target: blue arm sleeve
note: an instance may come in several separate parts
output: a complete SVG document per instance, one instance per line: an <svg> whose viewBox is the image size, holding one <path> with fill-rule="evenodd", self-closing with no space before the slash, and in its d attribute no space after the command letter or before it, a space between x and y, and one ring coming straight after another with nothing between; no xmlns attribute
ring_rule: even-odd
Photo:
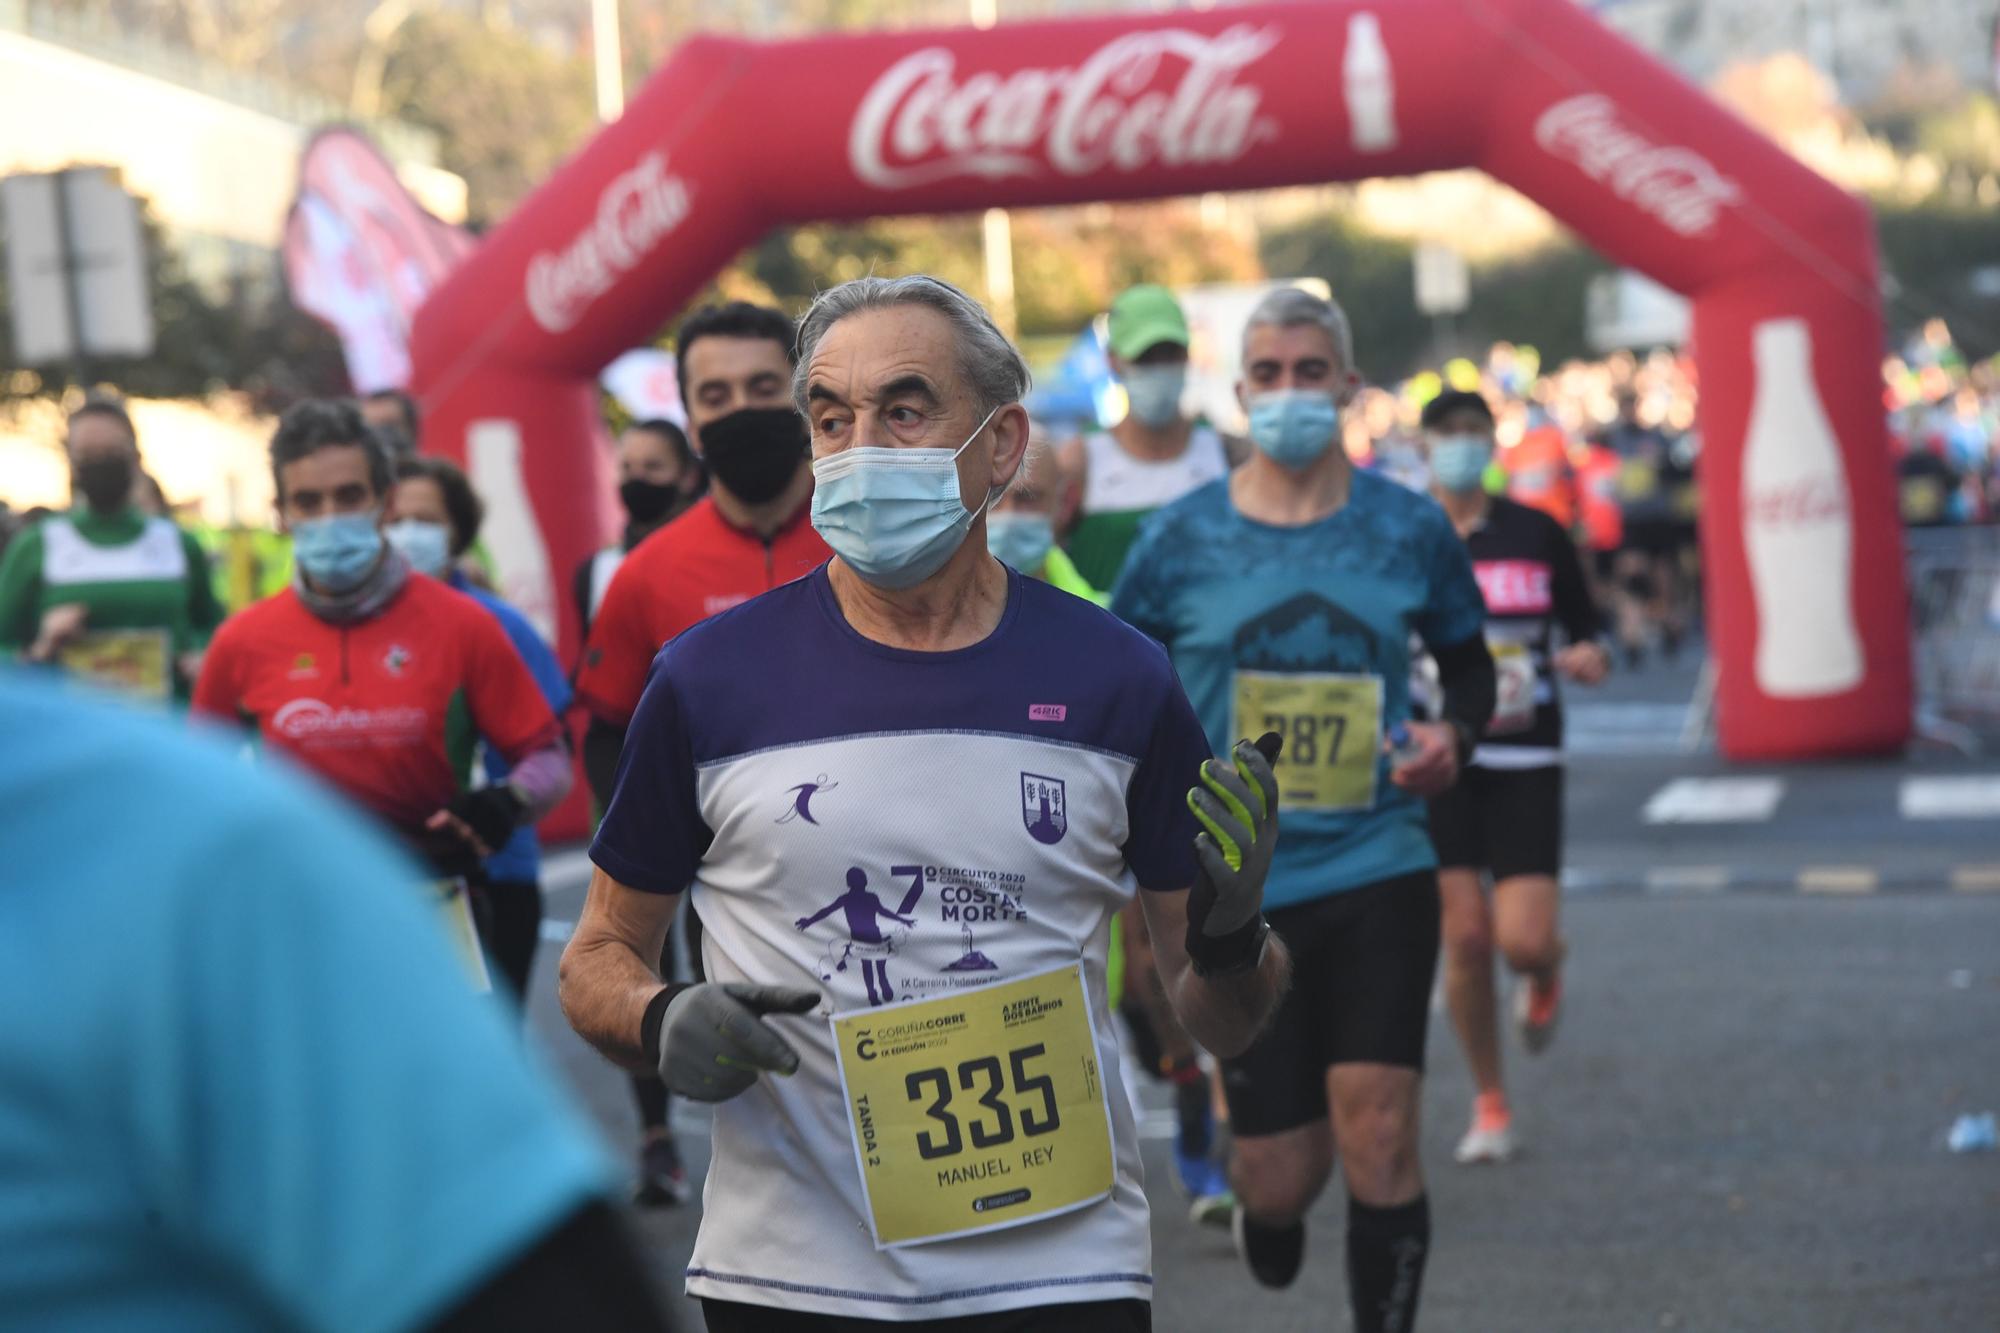
<svg viewBox="0 0 2000 1333"><path fill-rule="evenodd" d="M620 883L644 891L666 894L680 893L688 887L714 836L700 814L691 743L674 680L666 665L669 648L656 657L647 684L624 740L610 799L590 853L593 862Z"/></svg>

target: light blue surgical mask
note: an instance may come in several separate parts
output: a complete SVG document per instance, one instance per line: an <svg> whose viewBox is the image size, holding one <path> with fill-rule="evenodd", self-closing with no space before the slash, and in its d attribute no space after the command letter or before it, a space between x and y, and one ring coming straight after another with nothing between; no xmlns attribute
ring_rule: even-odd
<svg viewBox="0 0 2000 1333"><path fill-rule="evenodd" d="M291 525L294 555L299 567L316 589L333 594L347 593L360 585L381 555L384 541L378 527L379 509L361 512L337 514L302 521Z"/></svg>
<svg viewBox="0 0 2000 1333"><path fill-rule="evenodd" d="M1188 373L1185 364L1129 366L1122 377L1132 415L1143 424L1156 429L1165 427L1179 418Z"/></svg>
<svg viewBox="0 0 2000 1333"><path fill-rule="evenodd" d="M996 558L1018 570L1032 575L1041 570L1054 543L1052 518L1044 513L1018 512L995 512L987 515L987 548Z"/></svg>
<svg viewBox="0 0 2000 1333"><path fill-rule="evenodd" d="M434 578L444 578L450 559L450 531L444 524L405 518L389 526L385 533L388 541L405 556L414 570Z"/></svg>
<svg viewBox="0 0 2000 1333"><path fill-rule="evenodd" d="M1430 445L1430 470L1437 485L1446 492L1463 494L1478 490L1481 486L1484 474L1493 457L1493 443L1481 435L1460 434L1435 438Z"/></svg>
<svg viewBox="0 0 2000 1333"><path fill-rule="evenodd" d="M1335 444L1339 426L1339 409L1329 394L1308 390L1278 390L1251 395L1248 400L1249 431L1253 444L1274 461L1288 468L1301 468L1319 459Z"/></svg>
<svg viewBox="0 0 2000 1333"><path fill-rule="evenodd" d="M864 580L883 589L900 590L917 585L942 568L960 546L976 516L963 505L955 461L999 411L996 406L958 449L859 446L814 461L815 490L811 508L812 524L838 556ZM998 487L990 489L980 512L999 494Z"/></svg>

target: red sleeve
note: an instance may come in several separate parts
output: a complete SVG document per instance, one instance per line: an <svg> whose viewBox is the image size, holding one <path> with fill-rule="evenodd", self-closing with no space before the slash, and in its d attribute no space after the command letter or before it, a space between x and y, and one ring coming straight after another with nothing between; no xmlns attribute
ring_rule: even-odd
<svg viewBox="0 0 2000 1333"><path fill-rule="evenodd" d="M467 702L475 728L510 764L557 741L561 734L560 726L533 676L497 620L466 598L468 613L463 615L460 632L467 653L464 682Z"/></svg>
<svg viewBox="0 0 2000 1333"><path fill-rule="evenodd" d="M214 636L204 654L201 669L190 700L190 710L195 715L234 725L242 724L241 650L242 628L240 619L234 618L224 623Z"/></svg>
<svg viewBox="0 0 2000 1333"><path fill-rule="evenodd" d="M629 724L644 688L652 661L661 646L645 622L645 578L633 572L639 559L627 558L614 575L593 623L576 680L576 695L596 718L619 728Z"/></svg>

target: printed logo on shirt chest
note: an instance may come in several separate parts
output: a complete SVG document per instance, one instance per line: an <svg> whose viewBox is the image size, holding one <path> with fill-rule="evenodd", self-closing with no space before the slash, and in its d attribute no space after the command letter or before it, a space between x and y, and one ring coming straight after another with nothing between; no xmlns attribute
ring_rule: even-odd
<svg viewBox="0 0 2000 1333"><path fill-rule="evenodd" d="M1500 615L1546 614L1552 607L1552 579L1549 565L1540 561L1505 559L1475 562L1474 569L1489 614Z"/></svg>
<svg viewBox="0 0 2000 1333"><path fill-rule="evenodd" d="M404 645L392 643L381 660L383 668L392 676L401 677L413 659L413 655Z"/></svg>
<svg viewBox="0 0 2000 1333"><path fill-rule="evenodd" d="M817 964L821 981L835 988L858 977L868 1004L873 1006L985 983L1002 965L979 948L978 939L1004 932L1004 927L1027 919L1025 874L1000 870L932 865L893 865L882 871L855 864L844 875L845 890L811 914L794 921L798 931L812 934L831 917L835 925ZM958 953L929 974L907 970L912 937L935 940L940 928L957 931Z"/></svg>
<svg viewBox="0 0 2000 1333"><path fill-rule="evenodd" d="M820 794L838 787L839 783L829 781L827 773L820 773L813 781L796 785L787 792L785 810L773 821L779 824L787 824L797 820L817 827L820 821L813 815L812 800Z"/></svg>
<svg viewBox="0 0 2000 1333"><path fill-rule="evenodd" d="M1038 842L1051 847L1061 841L1068 829L1066 806L1066 786L1064 780L1024 771L1020 774L1023 822L1029 834Z"/></svg>
<svg viewBox="0 0 2000 1333"><path fill-rule="evenodd" d="M270 730L304 749L357 748L366 746L403 745L421 742L428 730L429 714L424 708L400 706L365 708L331 705L316 698L298 698L285 703L271 715Z"/></svg>

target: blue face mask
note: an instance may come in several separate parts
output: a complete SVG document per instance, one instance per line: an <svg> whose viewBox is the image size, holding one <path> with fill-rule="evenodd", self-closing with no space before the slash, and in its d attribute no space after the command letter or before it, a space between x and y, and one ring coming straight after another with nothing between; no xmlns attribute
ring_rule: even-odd
<svg viewBox="0 0 2000 1333"><path fill-rule="evenodd" d="M450 559L450 532L444 524L406 518L390 525L384 535L407 559L414 570L434 578L444 578Z"/></svg>
<svg viewBox="0 0 2000 1333"><path fill-rule="evenodd" d="M993 512L987 518L987 542L990 553L1003 562L1024 573L1033 574L1040 571L1055 541L1051 516L1041 513Z"/></svg>
<svg viewBox="0 0 2000 1333"><path fill-rule="evenodd" d="M1253 395L1248 399L1249 434L1255 446L1277 463L1289 468L1301 468L1321 458L1335 443L1339 425L1339 409L1329 394L1307 390L1280 390Z"/></svg>
<svg viewBox="0 0 2000 1333"><path fill-rule="evenodd" d="M1482 436L1462 434L1436 438L1430 446L1430 469L1436 484L1445 491L1455 494L1465 494L1479 489L1493 454L1493 443Z"/></svg>
<svg viewBox="0 0 2000 1333"><path fill-rule="evenodd" d="M379 511L371 510L365 512L340 514L306 520L291 525L294 556L303 573L317 589L337 595L358 588L381 555L384 541L378 529Z"/></svg>
<svg viewBox="0 0 2000 1333"><path fill-rule="evenodd" d="M976 516L963 505L955 461L999 411L995 407L956 451L939 448L854 447L814 462L815 491L811 507L812 524L838 556L864 580L883 589L900 590L917 585L942 568L959 547ZM990 490L981 512L999 491Z"/></svg>
<svg viewBox="0 0 2000 1333"><path fill-rule="evenodd" d="M1133 366L1124 371L1123 382L1132 416L1153 429L1163 428L1179 418L1181 401L1186 384L1187 370L1185 365L1163 365Z"/></svg>

